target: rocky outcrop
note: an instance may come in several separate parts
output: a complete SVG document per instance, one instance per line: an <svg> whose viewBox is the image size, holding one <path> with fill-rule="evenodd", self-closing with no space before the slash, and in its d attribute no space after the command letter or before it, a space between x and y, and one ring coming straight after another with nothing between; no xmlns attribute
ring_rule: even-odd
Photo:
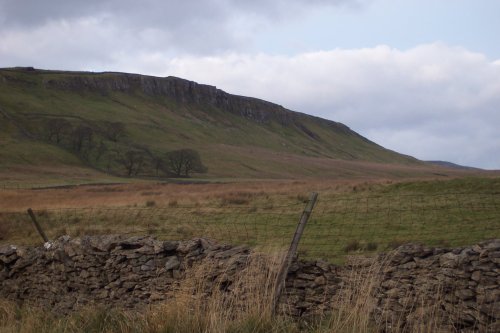
<svg viewBox="0 0 500 333"><path fill-rule="evenodd" d="M165 78L123 73L104 73L102 74L92 74L58 77L44 81L44 85L48 88L81 91L89 90L99 92L104 94L113 91L123 92L128 94L137 93L163 98L185 105L194 105L200 107L214 107L224 111L232 113L260 123L267 123L274 120L285 125L292 124L300 115L273 103L254 98L232 95L218 89L214 86L206 85L171 76ZM340 124L335 123L340 129Z"/></svg>
<svg viewBox="0 0 500 333"><path fill-rule="evenodd" d="M39 76L42 86L47 89L57 89L71 91L78 93L93 92L106 95L112 92L119 92L129 94L138 94L158 98L185 106L193 106L208 113L212 107L244 118L262 124L273 122L286 126L295 126L313 139L318 139L317 135L304 125L304 120L320 123L340 133L354 135L366 140L343 124L288 110L279 105L259 99L229 94L211 85L199 84L195 82L171 76L167 77L158 77L135 74L108 72L101 73L81 72L47 71L30 68L15 68L11 69L4 69L0 74L0 82L28 85L34 84L33 80L24 80L17 75L9 74L13 72L21 72L26 75Z"/></svg>
<svg viewBox="0 0 500 333"><path fill-rule="evenodd" d="M360 310L367 311L377 323L387 331L404 331L408 330L431 331L500 332L500 239L471 246L452 249L431 248L418 245L405 245L392 252L372 258L353 257L343 266L332 265L324 261L295 261L291 266L279 307L282 312L299 317L326 314L341 308L348 311ZM201 276L205 281L203 291L207 296L215 290L231 293L246 288L236 288L238 274L245 271L253 252L247 248L220 244L204 239L195 239L187 241L161 241L151 237L129 237L113 235L76 238L63 237L44 247L26 247L4 246L0 248L0 297L45 306L63 314L90 303L132 308L168 300L189 279L195 267L202 267Z"/></svg>

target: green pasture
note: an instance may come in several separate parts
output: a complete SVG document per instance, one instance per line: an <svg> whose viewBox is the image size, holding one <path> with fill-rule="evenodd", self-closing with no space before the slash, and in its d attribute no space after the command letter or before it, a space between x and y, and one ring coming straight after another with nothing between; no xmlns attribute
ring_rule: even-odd
<svg viewBox="0 0 500 333"><path fill-rule="evenodd" d="M339 193L320 193L320 197L306 228L299 249L299 256L306 258L322 258L341 263L345 255L378 253L409 242L420 243L433 246L460 246L500 237L500 179L460 179L451 181L416 182L379 186L373 188ZM304 197L280 196L266 198L257 196L245 201L229 203L217 200L190 206L173 205L165 207L152 206L136 207L61 209L36 211L37 218L51 239L67 234L74 237L83 235L117 233L135 235L151 234L160 238L177 240L198 237L206 237L233 244L242 244L258 247L287 247L292 237L304 206ZM0 223L4 230L3 243L36 244L41 242L26 212L0 213Z"/></svg>

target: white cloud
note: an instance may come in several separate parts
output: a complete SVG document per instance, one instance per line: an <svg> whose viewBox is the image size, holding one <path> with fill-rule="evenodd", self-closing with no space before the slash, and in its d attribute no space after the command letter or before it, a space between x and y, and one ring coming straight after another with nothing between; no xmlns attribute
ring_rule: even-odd
<svg viewBox="0 0 500 333"><path fill-rule="evenodd" d="M94 17L92 18L83 18L70 22L64 20L60 21L50 21L42 27L33 31L28 30L1 31L0 56L2 60L2 65L12 66L23 65L35 66L43 68L66 69L78 69L84 64L90 67L100 64L106 64L110 62L116 49L107 41L120 38L120 34L114 27L103 24L104 18Z"/></svg>

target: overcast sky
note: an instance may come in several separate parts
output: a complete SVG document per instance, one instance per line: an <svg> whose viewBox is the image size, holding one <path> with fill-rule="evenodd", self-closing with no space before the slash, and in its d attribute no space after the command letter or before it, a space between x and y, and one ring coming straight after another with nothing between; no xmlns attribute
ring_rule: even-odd
<svg viewBox="0 0 500 333"><path fill-rule="evenodd" d="M230 93L256 97L278 103L290 109L342 122L361 134L386 147L425 160L441 160L490 169L500 169L500 0L490 0L202 0L198 1L176 0L44 0L0 0L0 67L23 66L51 69L134 72L159 76L173 75L218 87Z"/></svg>

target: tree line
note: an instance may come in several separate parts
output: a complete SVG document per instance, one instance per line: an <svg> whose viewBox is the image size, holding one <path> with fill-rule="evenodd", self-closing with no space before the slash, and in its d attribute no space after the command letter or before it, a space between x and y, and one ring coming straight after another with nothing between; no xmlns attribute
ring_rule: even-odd
<svg viewBox="0 0 500 333"><path fill-rule="evenodd" d="M154 155L151 160L155 173L158 178L161 174L168 177L189 177L194 173L206 173L208 169L202 162L199 154L196 150L190 149L180 149L167 152L162 156ZM141 172L145 164L145 160L149 157L144 151L130 150L124 153L120 158L119 161L125 168L127 176L136 176Z"/></svg>
<svg viewBox="0 0 500 333"><path fill-rule="evenodd" d="M127 139L126 129L123 123L106 121L97 123L83 123L75 124L63 118L48 119L45 125L46 139L50 142L70 150L86 162L94 166L102 164L103 156L107 156L106 171L110 173L114 164L114 172L118 168L122 170L117 172L129 177L136 176L153 172L155 177L189 177L194 173L206 173L208 169L202 162L199 153L193 149L181 149L160 153L153 153L148 148L135 145Z"/></svg>

